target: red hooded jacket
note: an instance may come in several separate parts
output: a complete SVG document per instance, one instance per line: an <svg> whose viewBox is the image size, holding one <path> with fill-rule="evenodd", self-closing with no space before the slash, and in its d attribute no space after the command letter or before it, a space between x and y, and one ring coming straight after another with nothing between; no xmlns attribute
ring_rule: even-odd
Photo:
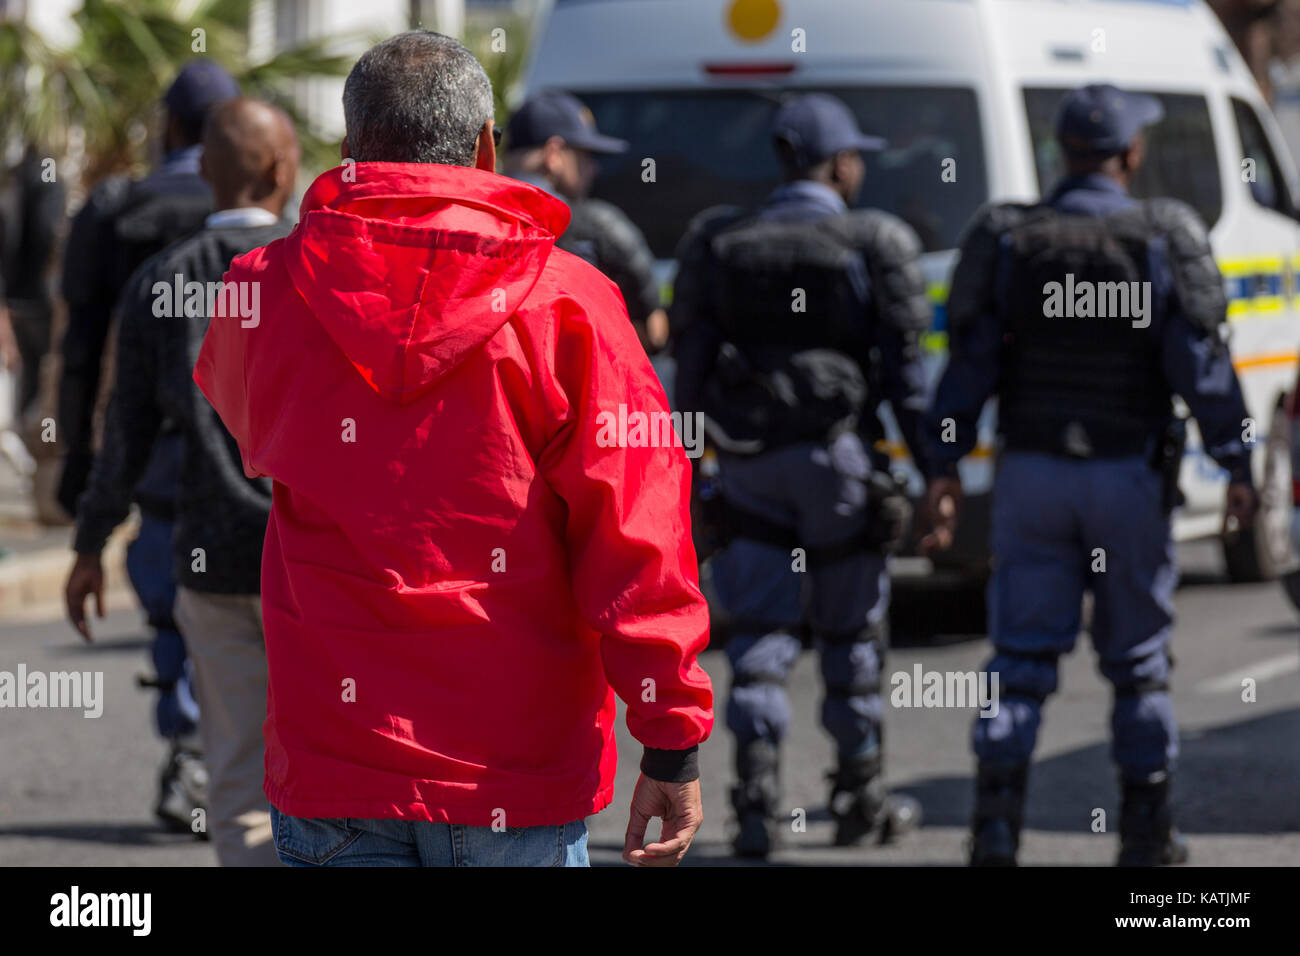
<svg viewBox="0 0 1300 956"><path fill-rule="evenodd" d="M648 748L685 751L706 738L713 724L711 682L695 660L708 641L708 615L698 584L688 516L689 466L682 447L613 447L597 419L604 412L665 412L666 399L611 282L578 258L552 247L569 220L565 204L532 187L476 168L362 162L325 173L310 186L292 234L234 260L225 281L257 284L260 309L254 318L213 316L194 377L238 442L247 474L271 476L275 487L262 564L263 617L269 670L265 792L275 807L293 816L387 818L484 825L529 826L569 822L602 809L613 798L615 691L627 702L629 731Z"/></svg>

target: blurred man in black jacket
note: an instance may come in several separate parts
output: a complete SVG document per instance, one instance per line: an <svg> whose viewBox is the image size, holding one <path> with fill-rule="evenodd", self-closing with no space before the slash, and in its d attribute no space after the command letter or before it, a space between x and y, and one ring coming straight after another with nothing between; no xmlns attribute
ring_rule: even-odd
<svg viewBox="0 0 1300 956"><path fill-rule="evenodd" d="M204 138L203 174L213 187L216 208L199 231L151 258L131 278L119 304L119 343L103 446L81 501L75 544L78 558L67 587L68 614L86 637L85 599L104 587L100 554L112 530L126 517L134 489L169 421L183 440L175 532L170 551L180 585L176 611L194 666L209 787L209 825L220 861L227 865L276 865L268 806L262 791L266 669L259 605L261 553L271 501L270 481L245 478L237 445L190 377L212 313L235 302L254 310L260 298L253 289L224 289L225 296L212 295L234 257L287 235L290 225L280 218L294 184L300 154L292 125L282 112L254 99L234 99L214 109ZM204 289L201 309L194 291Z"/></svg>
<svg viewBox="0 0 1300 956"><path fill-rule="evenodd" d="M9 364L19 370L20 384L17 417L19 421L36 399L39 387L39 364L50 348L52 300L47 283L47 273L60 222L64 213L65 190L53 169L34 147L29 147L18 165L11 170L3 201L0 205L0 313L7 312L12 331L13 360ZM0 363L5 362L5 343L0 341Z"/></svg>
<svg viewBox="0 0 1300 956"><path fill-rule="evenodd" d="M57 498L65 510L75 515L94 460L93 420L113 311L131 274L147 258L200 227L212 208L212 188L198 175L203 121L212 107L239 94L236 84L222 68L208 60L196 60L183 67L163 98L166 112L163 161L149 176L137 181L115 176L99 184L73 220L64 253L62 292L68 304L68 325L62 339L62 377L59 385L58 440L67 453ZM203 773L193 756L198 711L187 670L185 646L172 615L177 590L171 552L176 490L180 465L180 436L174 425L166 421L147 465L129 493L141 510L140 532L128 549L126 570L155 635L151 647L158 698L155 711L158 733L171 742L172 757L163 772L158 810L171 824L189 826L185 804L201 801ZM187 795L177 801L177 787Z"/></svg>
<svg viewBox="0 0 1300 956"><path fill-rule="evenodd" d="M113 176L98 185L73 220L64 253L62 293L68 305L68 326L62 341L63 368L59 391L59 436L67 451L59 492L60 504L73 515L93 461L93 417L113 308L132 272L148 257L198 228L212 208L211 189L198 173L203 122L210 107L238 95L238 86L218 64L198 59L184 66L163 98L166 114L162 163L141 181ZM136 494L144 513L167 518L173 507L176 460L161 452Z"/></svg>

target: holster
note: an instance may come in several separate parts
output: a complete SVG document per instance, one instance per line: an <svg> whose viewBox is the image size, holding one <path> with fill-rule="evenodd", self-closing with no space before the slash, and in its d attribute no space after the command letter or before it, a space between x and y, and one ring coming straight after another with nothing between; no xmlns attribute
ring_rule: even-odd
<svg viewBox="0 0 1300 956"><path fill-rule="evenodd" d="M692 536L698 562L702 563L727 544L729 533L727 522L726 506L722 499L718 478L717 450L706 440L702 455L690 461L693 470L691 510Z"/></svg>
<svg viewBox="0 0 1300 956"><path fill-rule="evenodd" d="M896 553L901 547L908 532L912 518L913 508L906 491L906 484L888 470L873 470L868 480L867 524L865 531L865 539L869 546L886 554Z"/></svg>
<svg viewBox="0 0 1300 956"><path fill-rule="evenodd" d="M737 506L727 501L716 487L702 481L696 527L697 549L702 553L712 554L737 538L744 538L784 548L804 548L809 567L832 564L859 553L894 553L900 548L908 532L912 515L912 506L904 483L886 471L873 471L868 480L866 523L860 534L831 545L810 547L803 543L794 529L773 522L765 516Z"/></svg>
<svg viewBox="0 0 1300 956"><path fill-rule="evenodd" d="M1164 513L1169 514L1175 508L1184 503L1185 499L1178 486L1178 479L1187 438L1187 426L1185 418L1173 417L1168 423L1156 443L1152 467L1161 475L1161 503Z"/></svg>

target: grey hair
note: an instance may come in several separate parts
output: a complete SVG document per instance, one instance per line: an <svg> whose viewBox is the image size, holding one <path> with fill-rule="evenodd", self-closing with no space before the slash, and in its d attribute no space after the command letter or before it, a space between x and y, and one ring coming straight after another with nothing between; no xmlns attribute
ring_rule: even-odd
<svg viewBox="0 0 1300 956"><path fill-rule="evenodd" d="M357 162L376 161L473 166L477 134L494 113L491 82L477 59L456 39L430 31L417 30L398 34L370 48L355 63L344 84L343 103L350 157Z"/></svg>

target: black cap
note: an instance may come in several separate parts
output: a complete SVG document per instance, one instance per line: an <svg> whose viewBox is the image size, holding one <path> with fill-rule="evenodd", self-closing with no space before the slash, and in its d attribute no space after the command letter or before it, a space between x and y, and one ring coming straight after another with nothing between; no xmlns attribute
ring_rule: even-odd
<svg viewBox="0 0 1300 956"><path fill-rule="evenodd" d="M1108 84L1093 84L1076 89L1067 95L1060 108L1056 123L1056 136L1067 152L1118 153L1126 149L1143 128L1164 118L1164 110L1159 100L1152 96L1127 92Z"/></svg>
<svg viewBox="0 0 1300 956"><path fill-rule="evenodd" d="M613 154L625 152L630 146L627 141L599 134L591 111L572 95L557 91L542 93L525 102L512 116L507 126L507 148L514 149L540 146L557 135L570 147L600 154Z"/></svg>
<svg viewBox="0 0 1300 956"><path fill-rule="evenodd" d="M168 109L182 119L192 121L202 119L210 107L239 96L240 90L233 78L218 63L205 59L197 59L189 62L181 69L164 96L164 102Z"/></svg>
<svg viewBox="0 0 1300 956"><path fill-rule="evenodd" d="M886 147L886 141L878 137L870 136L861 131L853 114L841 100L828 94L812 93L796 97L786 102L777 113L772 126L772 134L775 140L787 143L793 149L798 167L806 169L842 151L880 150Z"/></svg>

